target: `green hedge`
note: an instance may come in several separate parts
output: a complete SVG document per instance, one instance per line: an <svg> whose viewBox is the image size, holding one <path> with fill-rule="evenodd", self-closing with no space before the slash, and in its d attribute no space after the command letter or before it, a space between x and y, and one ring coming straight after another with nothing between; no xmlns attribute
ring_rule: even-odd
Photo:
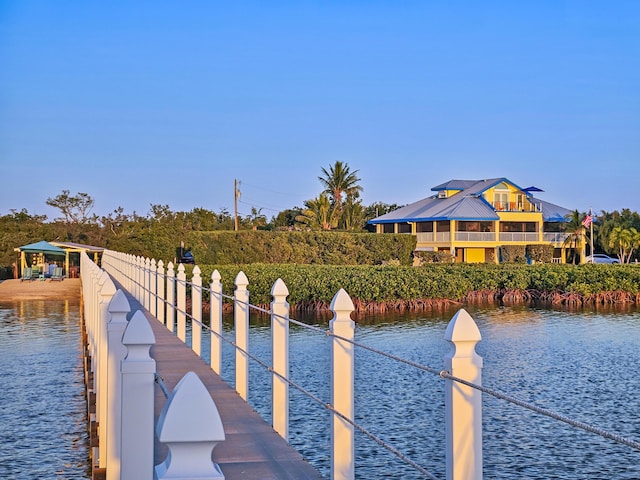
<svg viewBox="0 0 640 480"><path fill-rule="evenodd" d="M235 277L242 270L248 277L251 303L265 305L271 302L270 291L276 279L281 278L287 286L290 293L288 300L291 304L329 303L340 288L344 288L354 300L366 302L390 302L432 299L464 300L468 292L515 290L533 290L543 292L571 292L584 295L619 290L635 294L640 291L640 266L630 265L581 265L577 266L549 264L524 265L516 264L503 265L481 264L429 264L419 268L403 266L352 266L251 264L247 265L201 265L203 284L208 285L214 268L221 274L225 295L233 295ZM188 267L189 275L193 267Z"/></svg>
<svg viewBox="0 0 640 480"><path fill-rule="evenodd" d="M396 261L403 265L412 265L412 254L416 244L416 237L409 235L380 235L368 233L322 232L294 232L244 231L234 232L222 231L220 232L192 232L188 239L192 251L199 264L250 264L254 263L283 264L354 265L376 265Z"/></svg>

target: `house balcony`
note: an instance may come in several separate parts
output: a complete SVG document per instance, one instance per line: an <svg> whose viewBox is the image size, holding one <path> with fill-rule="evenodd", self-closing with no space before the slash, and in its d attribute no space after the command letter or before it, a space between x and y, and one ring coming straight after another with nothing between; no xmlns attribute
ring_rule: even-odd
<svg viewBox="0 0 640 480"><path fill-rule="evenodd" d="M543 238L545 242L554 243L552 244L560 245L564 244L566 240L570 234L559 232L548 232L543 234Z"/></svg>
<svg viewBox="0 0 640 480"><path fill-rule="evenodd" d="M541 212L541 205L528 202L501 202L497 201L492 204L494 209L497 211L510 212Z"/></svg>
<svg viewBox="0 0 640 480"><path fill-rule="evenodd" d="M451 238L450 232L420 232L416 233L417 243L423 243L444 242L450 242Z"/></svg>
<svg viewBox="0 0 640 480"><path fill-rule="evenodd" d="M540 240L540 232L498 232L479 232L455 231L453 237L456 242L490 242L513 243L538 243ZM451 242L452 236L450 232L418 232L416 235L417 243L446 243ZM557 245L561 245L569 234L552 232L543 234L543 241Z"/></svg>
<svg viewBox="0 0 640 480"><path fill-rule="evenodd" d="M540 238L540 234L537 232L500 232L499 237L499 242L538 242Z"/></svg>
<svg viewBox="0 0 640 480"><path fill-rule="evenodd" d="M456 231L455 234L455 240L458 242L495 242L496 238L495 232L476 232L460 231Z"/></svg>

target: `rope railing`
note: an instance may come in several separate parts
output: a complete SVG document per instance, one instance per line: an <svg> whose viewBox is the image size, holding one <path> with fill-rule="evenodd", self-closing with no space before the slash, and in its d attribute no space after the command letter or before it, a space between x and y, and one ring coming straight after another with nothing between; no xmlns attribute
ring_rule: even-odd
<svg viewBox="0 0 640 480"><path fill-rule="evenodd" d="M533 404L491 388L485 387L455 375L445 369L439 369L392 354L338 334L330 330L313 325L276 313L271 309L261 307L242 300L233 295L226 295L203 285L194 285L191 281L171 277L174 287L198 289L200 294L207 292L211 299L214 295L219 301L230 300L237 306L242 306L247 312L252 311L264 314L311 331L326 336L391 360L431 374L443 379L451 381L556 420L560 421L571 426L600 436L635 449L640 450L640 442L580 421L572 419L567 416ZM177 307L174 303L170 305L175 312L183 315L192 322L196 322L200 326L224 342L232 346L239 352L288 385L327 410L397 457L401 461L415 469L428 478L437 478L391 445L336 409L330 402L326 402L300 385L275 370L273 366L259 358L222 334L214 330L202 320L195 318L193 314ZM142 289L150 295L151 291L136 281L137 288ZM169 277L165 274L157 276L166 284ZM169 304L166 298L163 298L165 306Z"/></svg>
<svg viewBox="0 0 640 480"><path fill-rule="evenodd" d="M441 378L450 380L470 387L494 397L527 409L540 414L554 419L583 430L603 437L639 450L640 450L640 442L626 438L620 435L612 433L598 427L579 421L570 418L562 414L557 413L545 408L537 406L533 404L490 388L475 384L454 376L446 371L442 371L439 375Z"/></svg>
<svg viewBox="0 0 640 480"><path fill-rule="evenodd" d="M430 479L437 479L434 475L418 463L411 459L387 442L371 432L363 426L347 417L333 407L330 402L325 401L299 384L275 371L273 367L269 364L250 352L238 346L236 342L213 330L210 326L195 318L191 312L177 308L176 304L172 306L175 312L183 314L190 321L198 324L211 335L215 336L241 353L268 372L274 375L311 400L328 411L338 416L351 425L361 433L392 454L401 461L413 468ZM328 330L304 323L295 319L275 314L271 310L238 300L233 296L217 293L206 287L196 285L186 280L180 280L174 277L175 284L195 289L233 301L245 306L250 310L282 319L290 323L315 332L327 337L333 337L346 340L355 345L359 344L334 334ZM156 374L155 381L159 386L166 398L169 394L161 376ZM375 352L384 353L365 345L359 345L364 348ZM167 275L162 273L159 277L166 281ZM139 288L145 288L139 282L135 281ZM392 358L396 356L386 354ZM166 306L167 300L163 298ZM144 290L149 292L149 288Z"/></svg>
<svg viewBox="0 0 640 480"><path fill-rule="evenodd" d="M169 391L165 385L163 377L161 376L156 372L154 375L154 380L161 390L166 399L170 396Z"/></svg>

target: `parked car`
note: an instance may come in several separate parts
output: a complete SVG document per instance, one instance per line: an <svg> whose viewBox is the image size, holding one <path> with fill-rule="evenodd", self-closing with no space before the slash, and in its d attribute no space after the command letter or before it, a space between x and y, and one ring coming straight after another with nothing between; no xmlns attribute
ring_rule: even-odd
<svg viewBox="0 0 640 480"><path fill-rule="evenodd" d="M590 255L585 258L587 264L588 263L611 264L619 264L620 260L616 258L611 257L605 254L593 254L595 255Z"/></svg>
<svg viewBox="0 0 640 480"><path fill-rule="evenodd" d="M195 260L192 253L190 251L186 251L182 256L180 259L180 263L185 264L195 264Z"/></svg>

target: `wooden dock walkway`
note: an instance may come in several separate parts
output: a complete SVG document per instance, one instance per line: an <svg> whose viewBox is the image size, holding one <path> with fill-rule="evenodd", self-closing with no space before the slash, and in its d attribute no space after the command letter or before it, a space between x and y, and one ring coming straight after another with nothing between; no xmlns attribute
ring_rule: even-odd
<svg viewBox="0 0 640 480"><path fill-rule="evenodd" d="M214 461L219 465L227 480L241 479L245 480L258 479L262 480L315 479L323 478L302 456L281 437L225 382L194 352L140 305L134 296L126 294L133 311L139 309L144 312L155 334L156 343L151 349L151 356L156 360L156 370L170 391L187 372L192 371L197 374L210 393L219 411L224 428L226 439L215 447L213 454ZM165 403L164 395L159 387L156 392L156 421ZM165 446L156 443L155 464L161 463L165 459L167 450Z"/></svg>
<svg viewBox="0 0 640 480"><path fill-rule="evenodd" d="M133 312L140 309L149 321L155 335L156 343L151 349L151 356L156 360L156 369L170 392L187 371L195 372L211 394L219 411L224 428L226 439L217 445L213 452L213 459L220 467L227 480L286 480L291 479L300 480L324 478L289 445L225 382L194 352L140 305L137 300L123 289ZM0 283L0 301L26 301L56 299L72 299L79 300L81 289L80 279L66 279L62 282L6 280ZM159 386L156 390L156 422L166 400ZM155 464L159 464L166 458L167 448L156 441ZM102 472L95 478L101 478Z"/></svg>

